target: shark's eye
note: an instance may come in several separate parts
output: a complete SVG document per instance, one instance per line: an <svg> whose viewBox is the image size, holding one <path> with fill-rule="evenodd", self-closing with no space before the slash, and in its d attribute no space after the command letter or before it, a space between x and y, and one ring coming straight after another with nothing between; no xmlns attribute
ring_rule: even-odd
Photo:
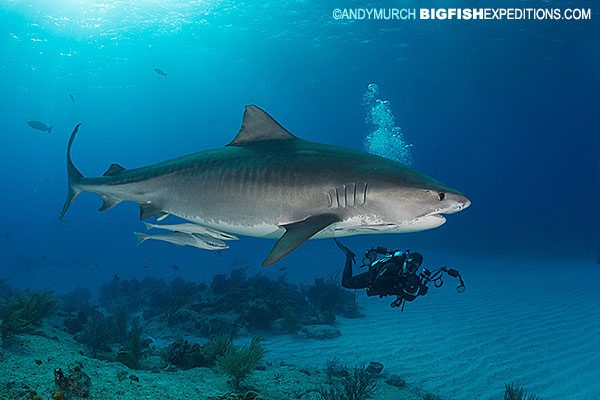
<svg viewBox="0 0 600 400"><path fill-rule="evenodd" d="M439 192L438 194L438 198L441 202L442 201L445 199L445 193L441 192Z"/></svg>

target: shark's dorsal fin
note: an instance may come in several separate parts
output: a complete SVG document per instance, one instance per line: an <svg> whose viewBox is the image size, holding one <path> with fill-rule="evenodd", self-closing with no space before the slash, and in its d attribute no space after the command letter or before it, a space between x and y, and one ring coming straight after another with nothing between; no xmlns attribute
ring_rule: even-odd
<svg viewBox="0 0 600 400"><path fill-rule="evenodd" d="M265 111L254 105L248 105L245 109L241 128L234 139L228 146L241 146L254 143L275 140L287 140L297 138L289 132L278 123L269 115Z"/></svg>
<svg viewBox="0 0 600 400"><path fill-rule="evenodd" d="M283 225L285 232L275 245L267 257L261 265L266 266L271 265L287 255L304 242L316 234L330 225L339 221L339 217L333 214L318 214L307 218L304 220L285 225Z"/></svg>
<svg viewBox="0 0 600 400"><path fill-rule="evenodd" d="M118 164L111 164L107 171L102 175L105 176L113 176L121 173L126 170L125 168Z"/></svg>

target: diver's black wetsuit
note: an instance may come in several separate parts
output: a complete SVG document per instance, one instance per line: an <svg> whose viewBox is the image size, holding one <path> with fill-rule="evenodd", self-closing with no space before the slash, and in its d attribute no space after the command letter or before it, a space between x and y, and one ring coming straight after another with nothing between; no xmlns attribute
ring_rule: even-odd
<svg viewBox="0 0 600 400"><path fill-rule="evenodd" d="M462 293L465 289L464 282L458 270L446 267L441 267L432 271L425 269L419 272L424 258L420 253L407 250L403 253L399 251L390 251L382 247L373 248L367 251L363 260L363 266L368 266L368 271L353 276L353 266L356 254L334 237L335 244L346 254L346 260L342 276L342 287L349 289L366 289L367 296L378 296L383 297L392 295L397 297L390 306L404 308L405 302L411 302L420 296L424 296L429 291L428 284L433 281L435 287L441 287L443 283L442 276L446 274L459 280L457 292Z"/></svg>
<svg viewBox="0 0 600 400"><path fill-rule="evenodd" d="M353 257L347 255L342 277L342 286L348 289L367 289L368 296L379 296L398 295L407 284L411 283L419 285L421 284L420 280L415 276L414 282L408 282L413 280L410 275L402 274L402 266L405 260L406 255L391 258L388 262L384 263L377 268L373 268L366 272L355 275L353 275Z"/></svg>
<svg viewBox="0 0 600 400"><path fill-rule="evenodd" d="M368 272L366 272L353 276L353 265L354 261L352 257L347 256L343 272L342 279L342 287L349 289L363 289L367 287L369 283L368 276Z"/></svg>

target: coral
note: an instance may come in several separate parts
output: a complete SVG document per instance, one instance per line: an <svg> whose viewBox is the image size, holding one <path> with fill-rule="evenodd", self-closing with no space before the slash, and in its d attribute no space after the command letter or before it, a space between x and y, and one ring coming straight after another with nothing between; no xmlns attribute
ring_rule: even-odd
<svg viewBox="0 0 600 400"><path fill-rule="evenodd" d="M427 394L423 395L422 400L440 400L442 399L438 396L431 393L425 393Z"/></svg>
<svg viewBox="0 0 600 400"><path fill-rule="evenodd" d="M302 327L300 333L307 338L321 340L332 339L340 336L341 332L339 329L328 326L320 325L307 325Z"/></svg>
<svg viewBox="0 0 600 400"><path fill-rule="evenodd" d="M73 396L82 397L88 397L90 394L91 380L87 374L83 370L83 365L80 363L73 363L68 368L68 372L65 374L61 368L54 370L54 380L58 390L57 392L63 393L69 397Z"/></svg>
<svg viewBox="0 0 600 400"><path fill-rule="evenodd" d="M189 369L199 367L211 367L215 365L217 358L225 354L232 341L232 335L220 335L214 337L203 346L183 340L178 340L172 343L163 353L163 359L173 366L183 369Z"/></svg>
<svg viewBox="0 0 600 400"><path fill-rule="evenodd" d="M53 394L52 399L53 400L65 400L64 394L63 394L61 389L59 389Z"/></svg>
<svg viewBox="0 0 600 400"><path fill-rule="evenodd" d="M99 311L95 311L91 316L90 320L83 330L75 336L75 340L86 345L93 357L97 357L99 351L107 352L111 351L110 344L122 343L126 340L128 335L127 316L126 311L122 309L107 317Z"/></svg>
<svg viewBox="0 0 600 400"><path fill-rule="evenodd" d="M342 378L341 382L336 382L326 387L322 387L318 388L318 394L325 400L366 400L372 398L378 389L378 385L374 377L366 372L366 368L363 366L357 366L352 373Z"/></svg>
<svg viewBox="0 0 600 400"><path fill-rule="evenodd" d="M56 309L56 300L53 294L46 292L37 292L35 293L25 293L10 301L3 311L3 315L0 315L2 319L2 324L0 327L1 337L3 341L3 345L7 345L16 335L24 333L32 332L40 325L43 318L51 314Z"/></svg>
<svg viewBox="0 0 600 400"><path fill-rule="evenodd" d="M334 358L327 361L325 367L325 371L327 378L327 383L333 383L333 378L340 377L346 377L350 375L350 372L347 366L338 359Z"/></svg>
<svg viewBox="0 0 600 400"><path fill-rule="evenodd" d="M363 315L358 310L358 305L356 301L354 293L341 287L339 283L340 281L337 276L333 275L328 281L322 278L315 279L314 284L303 288L303 291L309 303L317 310L324 315L328 323L332 323L335 319L335 315L341 315L350 318L362 317Z"/></svg>
<svg viewBox="0 0 600 400"><path fill-rule="evenodd" d="M527 394L523 387L518 386L516 383L511 383L509 384L505 384L504 400L536 400L539 398L536 396L531 394Z"/></svg>
<svg viewBox="0 0 600 400"><path fill-rule="evenodd" d="M389 385L401 388L406 386L406 381L396 374L391 374L385 379L385 383Z"/></svg>
<svg viewBox="0 0 600 400"><path fill-rule="evenodd" d="M176 278L168 285L162 280L146 278L141 281L135 279L124 280L116 278L100 286L99 304L110 311L126 308L128 312L143 310L145 319L159 315L169 322L173 315L180 309L199 300L202 292L206 289L206 285L191 282L187 282L180 278Z"/></svg>
<svg viewBox="0 0 600 400"><path fill-rule="evenodd" d="M11 381L4 384L0 388L0 399L21 400L31 400L39 396L33 388L27 384L21 383L15 381Z"/></svg>
<svg viewBox="0 0 600 400"><path fill-rule="evenodd" d="M207 400L262 400L257 393L250 391L243 394L227 393L222 395L216 396L209 396Z"/></svg>
<svg viewBox="0 0 600 400"><path fill-rule="evenodd" d="M226 374L230 376L233 388L239 391L241 382L247 378L258 366L260 361L263 357L265 352L261 345L261 339L255 336L249 345L242 347L230 344L224 354L217 358L217 364Z"/></svg>
<svg viewBox="0 0 600 400"><path fill-rule="evenodd" d="M215 360L219 357L223 355L227 350L231 344L234 336L227 334L222 335L218 335L212 338L205 345L203 349L206 356L209 360Z"/></svg>
<svg viewBox="0 0 600 400"><path fill-rule="evenodd" d="M144 351L143 351L147 344L143 341L142 334L142 329L139 320L135 320L132 325L127 335L127 338L123 346L117 354L116 361L120 362L128 367L132 369L139 369L141 360L145 355Z"/></svg>
<svg viewBox="0 0 600 400"><path fill-rule="evenodd" d="M383 364L379 362L370 362L366 368L366 372L374 377L375 377L379 376L382 372L384 368Z"/></svg>
<svg viewBox="0 0 600 400"><path fill-rule="evenodd" d="M89 308L89 302L92 296L90 290L85 288L75 288L75 289L65 294L61 298L61 304L64 311L69 313L78 312L85 309Z"/></svg>
<svg viewBox="0 0 600 400"><path fill-rule="evenodd" d="M187 369L210 366L211 362L207 357L201 345L195 343L191 343L186 340L178 340L171 344L163 353L163 357L169 364L182 369Z"/></svg>

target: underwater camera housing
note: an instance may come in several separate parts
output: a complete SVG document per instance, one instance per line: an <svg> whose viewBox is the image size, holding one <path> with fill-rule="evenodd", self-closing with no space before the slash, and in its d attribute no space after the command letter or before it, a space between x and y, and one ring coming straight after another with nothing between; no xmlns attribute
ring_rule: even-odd
<svg viewBox="0 0 600 400"><path fill-rule="evenodd" d="M443 274L445 273L451 277L456 278L460 281L456 288L457 293L463 293L465 290L465 284L459 271L453 268L442 267L432 271L424 268L420 275L421 280L425 285L432 281L436 288L442 287L444 283L443 279Z"/></svg>
<svg viewBox="0 0 600 400"><path fill-rule="evenodd" d="M392 308L401 307L401 312L403 312L406 302L412 302L416 297L426 295L429 289L428 284L433 282L434 287L439 288L443 286L444 282L442 278L444 274L459 280L459 283L456 288L457 293L463 293L465 290L465 284L459 271L453 268L442 267L432 271L428 269L423 269L419 276L413 275L414 279L410 281L403 287L402 292L390 305Z"/></svg>

